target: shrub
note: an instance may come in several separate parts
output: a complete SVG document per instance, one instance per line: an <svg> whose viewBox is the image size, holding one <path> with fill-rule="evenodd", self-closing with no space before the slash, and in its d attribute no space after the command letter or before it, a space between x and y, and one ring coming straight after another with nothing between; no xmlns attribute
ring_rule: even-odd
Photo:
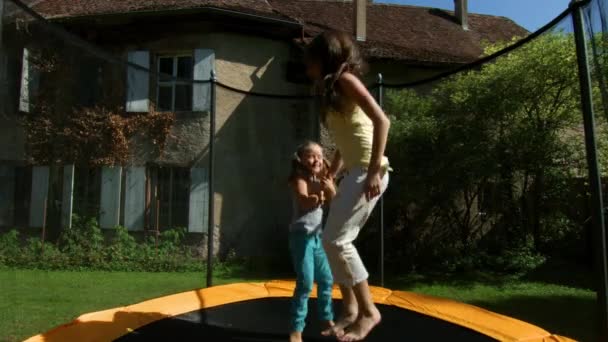
<svg viewBox="0 0 608 342"><path fill-rule="evenodd" d="M19 234L17 230L14 229L4 234L0 234L0 265L14 265L16 260L20 253L19 238Z"/></svg>
<svg viewBox="0 0 608 342"><path fill-rule="evenodd" d="M200 271L204 269L204 261L197 257L192 247L186 246L184 242L186 229L173 229L162 232L157 238L151 235L139 243L125 228L120 226L115 228L111 237L106 241L96 219L83 219L75 215L72 228L64 230L56 243L48 241L43 242L37 237L28 238L24 243L20 243L18 231L14 230L0 235L0 266L54 270L58 269L67 270L82 270L135 271L166 272Z"/></svg>

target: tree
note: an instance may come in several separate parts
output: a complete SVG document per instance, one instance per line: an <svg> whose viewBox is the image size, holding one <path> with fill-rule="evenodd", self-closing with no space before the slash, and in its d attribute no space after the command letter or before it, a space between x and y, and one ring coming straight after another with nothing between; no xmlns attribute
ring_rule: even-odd
<svg viewBox="0 0 608 342"><path fill-rule="evenodd" d="M516 248L530 242L537 251L543 241L543 232L552 229L547 222L568 199L568 180L585 175L581 112L575 49L572 35L560 32L545 35L490 64L484 65L481 69L457 75L439 83L428 95L411 90L393 92L388 95L388 111L392 117L393 124L387 152L396 171L394 177L392 199L397 217L391 218L402 225L417 242L416 248L432 246L433 250L439 249L462 252L478 246L482 238L495 237L501 248ZM488 47L484 53L490 54L503 48L508 44L496 44Z"/></svg>

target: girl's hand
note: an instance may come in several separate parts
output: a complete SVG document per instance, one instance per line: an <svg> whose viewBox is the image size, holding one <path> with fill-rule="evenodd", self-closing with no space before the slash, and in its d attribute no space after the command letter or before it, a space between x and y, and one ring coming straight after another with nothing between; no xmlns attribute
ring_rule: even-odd
<svg viewBox="0 0 608 342"><path fill-rule="evenodd" d="M333 178L329 177L325 177L327 178L323 178L321 182L322 182L322 186L324 190L334 193L335 191L335 187Z"/></svg>
<svg viewBox="0 0 608 342"><path fill-rule="evenodd" d="M321 184L324 192L326 196L326 199L330 200L334 198L337 192L336 192L334 180L330 177L327 177L322 179Z"/></svg>
<svg viewBox="0 0 608 342"><path fill-rule="evenodd" d="M311 199L313 208L318 206L322 204L323 200L323 196L321 192L320 194L313 194L309 195L310 200Z"/></svg>
<svg viewBox="0 0 608 342"><path fill-rule="evenodd" d="M382 181L379 172L372 172L367 175L364 185L364 193L368 202L372 199L381 194L381 189Z"/></svg>

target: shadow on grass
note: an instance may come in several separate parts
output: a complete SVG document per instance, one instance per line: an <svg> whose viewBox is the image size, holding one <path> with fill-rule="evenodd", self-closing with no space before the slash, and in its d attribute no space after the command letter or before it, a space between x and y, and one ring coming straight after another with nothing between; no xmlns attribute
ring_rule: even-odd
<svg viewBox="0 0 608 342"><path fill-rule="evenodd" d="M422 286L432 286L436 285L457 288L465 290L480 285L485 285L500 288L504 286L509 285L518 280L518 276L499 274L484 272L450 273L434 272L430 272L425 274L411 274L403 276L397 276L389 277L386 282L387 288L398 290L406 290Z"/></svg>
<svg viewBox="0 0 608 342"><path fill-rule="evenodd" d="M570 296L545 296L541 297L531 296L516 296L504 301L474 301L470 303L477 306L536 325L552 333L571 338L584 342L594 342L598 341L598 336L596 326L596 303L593 298L585 298Z"/></svg>
<svg viewBox="0 0 608 342"><path fill-rule="evenodd" d="M528 281L565 286L575 288L595 291L595 284L594 271L589 265L579 265L555 260L551 260L522 277L521 280Z"/></svg>
<svg viewBox="0 0 608 342"><path fill-rule="evenodd" d="M291 279L295 278L295 273L283 267L277 267L267 266L263 264L256 263L254 264L246 262L238 263L232 262L229 264L219 264L214 267L214 278L222 279L224 283L229 282L256 282L281 279Z"/></svg>
<svg viewBox="0 0 608 342"><path fill-rule="evenodd" d="M411 274L400 276L389 277L389 287L397 289L410 288L420 285L447 285L465 289L477 285L486 285L500 288L505 285L520 282L529 282L550 285L555 285L578 289L595 291L595 285L594 270L590 267L586 265L581 265L555 260L550 260L537 268L526 273L514 274L497 273L485 271L451 272L426 272L423 274Z"/></svg>

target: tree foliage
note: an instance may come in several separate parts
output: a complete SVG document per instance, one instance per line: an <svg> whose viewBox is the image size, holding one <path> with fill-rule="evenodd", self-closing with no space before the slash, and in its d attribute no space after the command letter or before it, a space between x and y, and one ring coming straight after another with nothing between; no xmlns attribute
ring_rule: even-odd
<svg viewBox="0 0 608 342"><path fill-rule="evenodd" d="M405 243L398 258L418 262L431 259L459 258L472 251L503 254L507 251L524 249L530 253L548 252L557 239L582 239L582 213L572 208L580 189L573 180L586 175L576 56L572 35L564 33L548 34L480 69L457 75L438 84L430 92L407 90L391 92L388 97L388 110L393 122L389 139L388 153L395 170L390 201L395 216L391 218L399 229L394 233L395 243ZM505 44L488 46L485 52L489 54L504 48Z"/></svg>

